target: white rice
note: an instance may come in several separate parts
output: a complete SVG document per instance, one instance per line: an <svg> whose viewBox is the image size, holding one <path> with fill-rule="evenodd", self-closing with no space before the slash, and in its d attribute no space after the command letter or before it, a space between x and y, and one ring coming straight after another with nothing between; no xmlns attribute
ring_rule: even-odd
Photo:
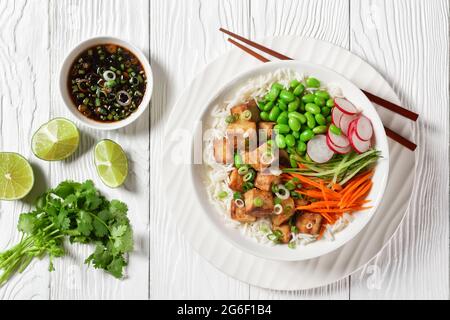
<svg viewBox="0 0 450 320"><path fill-rule="evenodd" d="M237 91L231 99L221 104L215 106L211 113L213 119L211 132L204 139L204 161L211 169L208 171L206 184L208 192L209 199L219 210L225 222L228 226L236 228L240 230L242 234L250 238L263 245L273 246L274 242L269 240L267 236L273 232L271 228L271 223L269 218L261 218L252 223L241 223L232 219L230 215L230 206L233 196L233 192L228 186L229 179L228 177L233 168L232 164L226 165L218 163L214 160L213 143L214 139L225 137L227 125L225 119L230 113L230 109L234 106L245 103L253 99L258 100L266 95L273 83L277 82L288 88L291 81L295 79L302 81L305 79L304 75L289 69L279 69L274 72L270 73L251 79ZM334 240L334 234L345 228L351 222L352 216L345 214L332 226L327 226L327 230L324 236L326 240ZM290 242L296 245L306 245L317 240L317 236L297 233L299 234L292 234L292 238ZM332 97L342 97L342 92L338 85L333 84L329 84L326 89ZM227 191L227 197L219 199L218 194L223 191Z"/></svg>

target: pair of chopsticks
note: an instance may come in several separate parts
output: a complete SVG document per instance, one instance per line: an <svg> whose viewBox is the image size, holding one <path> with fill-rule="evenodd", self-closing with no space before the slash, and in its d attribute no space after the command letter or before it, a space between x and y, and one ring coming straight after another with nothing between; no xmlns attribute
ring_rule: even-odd
<svg viewBox="0 0 450 320"><path fill-rule="evenodd" d="M416 121L419 115L402 107L384 99L364 90L361 91L367 96L369 100L376 104L413 121ZM218 29L224 33L245 43L250 46L281 60L293 60L293 59L262 45L241 36L222 28ZM384 126L386 134L389 137L412 151L416 149L417 145L394 131ZM242 50L264 63L272 61L256 52L231 38L228 38L228 41Z"/></svg>

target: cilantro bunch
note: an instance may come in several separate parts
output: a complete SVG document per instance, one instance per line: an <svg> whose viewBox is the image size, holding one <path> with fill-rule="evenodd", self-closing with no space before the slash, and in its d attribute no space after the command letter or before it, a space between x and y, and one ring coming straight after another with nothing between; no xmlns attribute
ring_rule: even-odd
<svg viewBox="0 0 450 320"><path fill-rule="evenodd" d="M71 243L95 244L95 250L84 262L105 270L117 278L122 278L124 268L127 264L125 254L133 250L133 234L127 214L128 208L125 204L117 200L108 201L95 187L92 181L81 182L64 181L55 188L49 190L39 197L34 211L20 214L18 229L23 233L21 241L12 248L0 254L0 270L4 270L0 277L0 287L16 272L22 272L34 258L41 258L48 255L50 259L49 271L54 271L53 259L65 255L64 240L67 236Z"/></svg>

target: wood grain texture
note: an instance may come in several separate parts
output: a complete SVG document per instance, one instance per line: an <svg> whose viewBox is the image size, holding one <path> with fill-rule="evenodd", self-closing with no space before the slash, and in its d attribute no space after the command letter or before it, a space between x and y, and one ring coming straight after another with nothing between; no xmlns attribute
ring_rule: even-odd
<svg viewBox="0 0 450 320"><path fill-rule="evenodd" d="M93 179L97 186L110 198L117 198L128 204L130 217L135 235L135 251L130 256L130 263L127 269L129 277L123 281L118 281L104 272L90 268L83 264L84 259L92 252L92 247L80 245L70 248L70 257L58 260L55 266L57 271L51 275L50 289L52 299L74 298L79 299L111 298L128 299L148 299L148 276L149 254L148 249L149 175L149 121L147 112L136 123L124 129L108 132L101 132L81 126L82 134L80 148L70 161L51 164L51 186L62 180L70 178L77 180ZM143 0L121 1L117 0L91 1L59 1L50 1L50 20L51 102L51 117L62 116L72 118L63 103L58 90L59 78L59 67L68 52L79 42L96 35L107 35L119 37L134 44L145 52L148 52L149 34L148 25L148 2ZM119 143L124 149L130 161L130 170L128 179L123 187L116 189L109 189L103 185L97 175L93 162L93 148L96 142L106 137Z"/></svg>
<svg viewBox="0 0 450 320"><path fill-rule="evenodd" d="M348 49L349 37L349 0L331 1L327 0L313 1L295 1L291 0L275 1L267 1L251 0L251 15L252 23L251 33L253 38L269 36L290 35L294 34L324 40ZM251 287L250 296L253 299L348 299L349 295L349 282L347 278L328 286L314 289L289 292L282 292L262 289L255 287Z"/></svg>
<svg viewBox="0 0 450 320"><path fill-rule="evenodd" d="M40 161L33 156L30 147L32 133L40 124L48 119L50 94L48 86L49 80L49 67L47 21L47 3L24 1L0 1L0 151L18 152L30 160L36 175L36 182L35 187L31 194L21 201L8 202L0 201L0 252L20 241L20 235L16 228L19 214L28 211L36 195L46 187L49 170L49 165ZM49 297L49 277L47 261L34 261L22 275L13 277L7 284L0 289L0 299L45 299Z"/></svg>
<svg viewBox="0 0 450 320"><path fill-rule="evenodd" d="M150 254L151 291L150 298L155 299L169 298L174 299L245 299L249 297L249 286L228 277L213 267L196 253L185 240L181 232L176 231L176 223L165 205L164 201L176 201L176 195L162 195L163 184L158 173L163 169L163 145L165 138L164 123L176 98L187 84L203 66L225 51L228 45L217 29L222 26L245 35L249 34L248 24L249 9L247 1L194 1L156 0L150 2L151 61L157 80L151 106L151 146L150 233L151 237Z"/></svg>
<svg viewBox="0 0 450 320"><path fill-rule="evenodd" d="M449 20L449 2L445 0L439 1L357 1L351 0L351 50L359 55L378 69L393 86L404 105L420 114L413 139L419 146L415 152L416 158L416 181L408 214L391 242L373 261L352 276L351 287L351 299L449 299L449 222L448 218L449 170L448 144L449 130L448 114L449 110L449 40L448 36Z"/></svg>

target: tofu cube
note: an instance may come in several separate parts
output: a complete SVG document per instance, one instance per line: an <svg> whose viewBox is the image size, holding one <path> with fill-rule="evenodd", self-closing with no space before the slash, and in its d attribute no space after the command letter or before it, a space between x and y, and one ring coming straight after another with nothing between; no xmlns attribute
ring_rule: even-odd
<svg viewBox="0 0 450 320"><path fill-rule="evenodd" d="M255 183L255 187L262 190L267 191L271 191L272 184L279 184L281 180L279 176L271 175L260 172L256 174Z"/></svg>
<svg viewBox="0 0 450 320"><path fill-rule="evenodd" d="M276 157L270 147L265 143L260 146L252 151L248 152L244 157L245 163L250 164L254 169L258 171L262 171L276 161ZM269 156L270 153L273 156Z"/></svg>
<svg viewBox="0 0 450 320"><path fill-rule="evenodd" d="M238 120L229 124L228 124L226 132L227 132L227 137L233 142L234 148L239 151L250 150L256 149L257 145L256 123L251 121L242 120Z"/></svg>
<svg viewBox="0 0 450 320"><path fill-rule="evenodd" d="M320 231L322 221L322 217L320 214L305 212L297 217L296 224L297 227L300 233L315 235L318 235Z"/></svg>
<svg viewBox="0 0 450 320"><path fill-rule="evenodd" d="M275 225L272 227L273 231L279 230L282 234L281 238L278 240L282 243L289 243L289 242L291 239L291 227L288 225L290 224L282 224L284 225L276 226Z"/></svg>
<svg viewBox="0 0 450 320"><path fill-rule="evenodd" d="M294 200L291 198L287 198L289 199L282 200L281 205L283 207L283 211L281 214L277 215L276 214L272 215L271 220L272 218L272 224L276 226L280 226L282 224L286 222L294 215L295 211L294 204Z"/></svg>
<svg viewBox="0 0 450 320"><path fill-rule="evenodd" d="M233 191L242 192L243 192L243 187L244 183L243 176L239 175L238 171L239 170L235 168L230 174L229 179L229 188L233 190Z"/></svg>
<svg viewBox="0 0 450 320"><path fill-rule="evenodd" d="M214 140L213 144L214 152L214 157L217 163L230 164L234 162L234 149L232 144L228 139L224 138L220 139L218 139Z"/></svg>
<svg viewBox="0 0 450 320"><path fill-rule="evenodd" d="M273 197L271 192L259 190L260 189L253 188L244 194L246 213L253 216L258 217L268 216L268 215L272 214L274 205L273 201Z"/></svg>
<svg viewBox="0 0 450 320"><path fill-rule="evenodd" d="M238 117L239 118L244 111L248 110L250 111L252 116L251 117L250 121L257 122L261 121L260 120L260 112L255 101L253 100L252 100L247 103L238 105L231 108L231 114Z"/></svg>
<svg viewBox="0 0 450 320"><path fill-rule="evenodd" d="M263 129L265 131L267 139L272 139L273 129L275 122L259 122L258 124L258 128L260 131L260 133Z"/></svg>
<svg viewBox="0 0 450 320"><path fill-rule="evenodd" d="M256 217L251 215L246 214L246 210L245 207L239 208L236 204L234 200L231 200L231 210L230 214L232 219L238 221L242 223L250 223L256 221Z"/></svg>

